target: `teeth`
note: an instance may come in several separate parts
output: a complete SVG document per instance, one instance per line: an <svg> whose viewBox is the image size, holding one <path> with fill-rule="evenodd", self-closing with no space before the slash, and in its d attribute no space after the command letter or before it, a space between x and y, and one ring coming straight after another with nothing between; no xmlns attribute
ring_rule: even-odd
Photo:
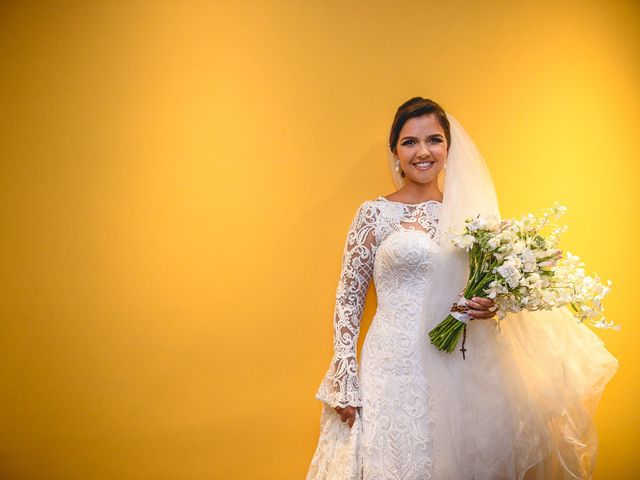
<svg viewBox="0 0 640 480"><path fill-rule="evenodd" d="M419 162L421 163L417 163L414 165L421 166L425 166L433 164L435 162Z"/></svg>

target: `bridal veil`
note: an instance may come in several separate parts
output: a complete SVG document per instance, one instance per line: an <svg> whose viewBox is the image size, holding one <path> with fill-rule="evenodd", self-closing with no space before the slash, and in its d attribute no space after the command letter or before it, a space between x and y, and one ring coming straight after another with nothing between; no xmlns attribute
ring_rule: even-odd
<svg viewBox="0 0 640 480"><path fill-rule="evenodd" d="M510 313L499 324L493 320L472 320L467 327L466 360L457 350L451 353L434 350L432 360L444 368L434 368L436 403L443 415L436 419L436 441L446 439L438 471L447 478L548 480L553 479L591 479L598 450L598 440L594 420L595 411L605 386L618 369L618 361L605 349L601 339L564 307L545 311ZM424 300L424 310L430 329L445 318L466 284L469 272L468 253L449 244L449 234L463 230L465 219L481 213L500 215L496 192L490 172L479 150L459 122L447 112L451 130L451 142L443 176L443 199L439 223L441 253L434 267ZM397 187L403 179L391 168Z"/></svg>

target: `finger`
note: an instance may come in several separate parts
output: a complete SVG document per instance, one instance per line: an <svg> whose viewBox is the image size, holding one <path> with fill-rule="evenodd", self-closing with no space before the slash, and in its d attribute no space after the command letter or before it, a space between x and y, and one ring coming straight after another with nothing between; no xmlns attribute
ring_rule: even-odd
<svg viewBox="0 0 640 480"><path fill-rule="evenodd" d="M470 309L476 311L485 313L492 310L490 309L495 307L488 307L488 306L476 303L473 305L469 305Z"/></svg>
<svg viewBox="0 0 640 480"><path fill-rule="evenodd" d="M355 416L353 416L348 419L348 424L350 428L352 427L355 421Z"/></svg>
<svg viewBox="0 0 640 480"><path fill-rule="evenodd" d="M468 306L473 309L477 310L481 310L486 309L486 306L482 304L472 300L468 300L467 303Z"/></svg>
<svg viewBox="0 0 640 480"><path fill-rule="evenodd" d="M471 299L477 303L479 303L488 307L492 305L494 302L494 300L489 298L481 297L474 297Z"/></svg>
<svg viewBox="0 0 640 480"><path fill-rule="evenodd" d="M491 318L495 315L493 314L495 313L484 310L470 310L466 313L468 313L473 317L479 319L486 319Z"/></svg>

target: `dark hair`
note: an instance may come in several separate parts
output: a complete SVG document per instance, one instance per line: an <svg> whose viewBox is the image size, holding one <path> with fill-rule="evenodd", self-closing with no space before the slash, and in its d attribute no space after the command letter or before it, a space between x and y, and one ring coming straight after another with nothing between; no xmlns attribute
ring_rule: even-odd
<svg viewBox="0 0 640 480"><path fill-rule="evenodd" d="M420 97L413 97L399 106L395 115L391 128L389 139L389 147L392 152L396 153L397 144L400 132L403 126L409 118L421 116L421 115L434 113L439 123L444 131L447 142L447 152L451 144L450 123L443 108L433 100Z"/></svg>

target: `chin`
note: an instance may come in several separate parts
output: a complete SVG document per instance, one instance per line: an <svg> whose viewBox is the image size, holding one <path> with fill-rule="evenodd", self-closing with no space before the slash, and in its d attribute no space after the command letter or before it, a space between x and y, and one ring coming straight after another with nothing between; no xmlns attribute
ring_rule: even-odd
<svg viewBox="0 0 640 480"><path fill-rule="evenodd" d="M437 181L439 173L440 172L430 172L428 176L409 176L405 178L410 178L411 181L418 184L428 184Z"/></svg>

